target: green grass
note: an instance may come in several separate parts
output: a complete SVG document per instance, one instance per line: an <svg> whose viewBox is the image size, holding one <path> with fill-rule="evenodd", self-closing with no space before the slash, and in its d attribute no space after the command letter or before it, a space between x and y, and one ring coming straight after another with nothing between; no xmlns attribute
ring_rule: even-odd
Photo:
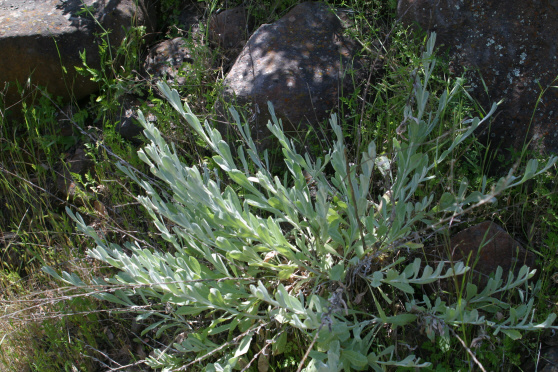
<svg viewBox="0 0 558 372"><path fill-rule="evenodd" d="M135 79L133 71L139 67L142 42L142 29L133 29L121 47L101 44L103 62L101 71L83 67L82 73L95 79L101 84L101 91L72 115L73 123L66 122L72 130L62 132L60 123L62 102L44 96L38 88L27 88L22 94L30 95L15 122L0 116L0 230L3 235L0 246L0 371L92 371L115 362L130 364L144 357L151 347L170 342L175 335L163 331L157 340L151 332L141 335L131 333L134 315L107 302L80 295L78 290L61 288L61 284L39 270L44 265L78 274L86 283L96 276L111 276L114 271L86 257L85 252L92 243L77 231L63 208L68 206L85 217L87 222L118 244L134 238L155 249L166 249L166 244L134 197L142 191L116 168L117 155L145 174L150 172L137 156L137 146L121 138L114 129L120 110L117 99L130 92L141 94L144 100L141 109L158 117L157 126L168 141L176 144L181 158L186 164L210 163L209 153L199 139L147 82ZM371 139L376 139L379 153L389 158L394 154L393 142L384 140L393 138L402 120L402 110L411 93L410 75L416 65L426 36L413 34L394 22L395 2L352 0L334 2L335 6L355 9L355 27L348 32L362 45L362 54L372 62L382 76L359 88L354 95L340 97L339 111L347 141L356 144L349 149L352 159ZM462 228L487 219L496 221L539 258L541 288L536 313L542 318L556 310L556 286L558 234L558 199L555 167L548 172L518 189L501 196L497 205L489 205L460 217ZM182 71L187 83L178 88L180 95L189 101L194 112L204 117L212 116L211 109L219 96L223 63L216 52L190 38L188 42L196 56L194 64ZM490 151L472 139L464 151L453 155L453 160L437 169L438 178L424 186L423 194L440 197L443 192L455 189L458 181L467 176L473 189L482 187L481 175L490 168ZM438 370L468 370L472 360L456 337L431 341L419 334L425 330L407 329L395 336L403 344L415 341L417 355L438 363ZM528 335L519 343L511 343L508 338L488 334L474 353L487 369L516 366L523 361L517 355L539 348L539 334ZM65 156L79 146L85 148L95 164L87 173L73 176L80 192L74 197L61 195L55 186L57 178L65 170ZM294 331L288 338L283 355L270 358L270 371L296 370L306 350L307 341ZM265 2L249 1L247 7L256 25L277 20L300 1L271 1ZM475 113L475 103L462 98L446 112L441 130L432 137L433 141ZM435 72L434 91L448 90L448 72L440 62ZM217 0L198 4L205 8L206 19L225 3ZM524 168L526 156L519 152L508 164ZM464 328L458 337L469 342L480 335ZM378 174L375 192L381 194L386 178ZM167 0L160 5L165 9L174 9L179 2ZM168 24L177 14L166 12L162 20ZM434 245L441 236L429 236L424 243ZM543 161L545 156L529 153ZM239 2L226 2L233 7Z"/></svg>

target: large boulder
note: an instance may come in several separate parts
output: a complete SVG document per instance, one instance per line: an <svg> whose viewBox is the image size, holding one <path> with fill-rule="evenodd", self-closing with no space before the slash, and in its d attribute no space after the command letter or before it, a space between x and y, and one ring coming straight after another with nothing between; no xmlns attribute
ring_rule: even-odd
<svg viewBox="0 0 558 372"><path fill-rule="evenodd" d="M278 117L282 119L286 131L305 130L310 125L316 125L328 118L331 110L336 108L341 94L349 94L354 90L353 80L349 73L354 68L358 70L355 43L343 35L344 26L333 10L318 2L306 2L296 6L282 18L272 24L262 25L252 34L224 80L225 91L224 95L225 101L233 102L238 106L248 106L248 115L254 138L261 140L269 135L265 127L270 117L267 105L268 100L273 104Z"/></svg>
<svg viewBox="0 0 558 372"><path fill-rule="evenodd" d="M472 94L486 109L494 102L504 100L485 140L490 140L493 145L519 148L526 142L532 141L535 148L558 153L558 89L546 89L556 84L558 70L556 30L558 26L558 0L538 0L534 1L516 0L501 1L487 0L482 1L470 0L398 0L398 13L406 25L419 25L422 29L437 32L437 45L450 53L453 71L459 75L466 71ZM539 95L545 90L544 94L539 100Z"/></svg>
<svg viewBox="0 0 558 372"><path fill-rule="evenodd" d="M155 19L149 0L119 0L110 2L98 0L43 0L39 1L19 0L1 0L0 5L0 79L0 88L9 82L18 82L24 85L30 77L32 83L48 87L48 91L67 100L71 98L81 99L96 91L99 87L87 77L78 75L74 67L81 66L80 52L85 51L88 65L95 68L100 68L99 46L100 38L94 35L104 30L110 30L109 40L112 47L119 46L126 35L126 29L133 25L146 25L149 31L153 31ZM19 99L14 83L6 96L6 106L10 105ZM91 10L98 23L86 12L81 11L85 6Z"/></svg>

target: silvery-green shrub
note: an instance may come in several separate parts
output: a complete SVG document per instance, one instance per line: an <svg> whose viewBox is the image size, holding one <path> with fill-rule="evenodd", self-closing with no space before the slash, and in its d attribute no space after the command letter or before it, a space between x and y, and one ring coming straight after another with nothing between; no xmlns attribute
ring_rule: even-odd
<svg viewBox="0 0 558 372"><path fill-rule="evenodd" d="M170 248L167 252L155 251L134 240L123 247L106 241L78 215L68 210L80 229L95 240L95 245L87 254L120 270L113 278L95 280L94 285L104 289L93 294L138 312L138 319L155 318L144 332L180 334L174 342L153 352L146 363L164 370L186 370L194 365L206 371L226 371L268 361L269 356L283 353L290 333L299 332L308 350L302 363L305 371L382 370L388 366L423 367L431 365L411 354L396 358L395 347L385 335L398 327L420 324L429 337L450 338L450 331L466 325L482 327L515 339L523 332L552 326L555 314L538 324L533 317L534 294L524 288L535 272L524 266L516 277L499 269L484 289L469 283L454 304L425 296L420 286L465 273L470 268L461 263L431 267L417 258L407 261L404 254L421 246L416 231L435 227L443 217L456 216L468 209L494 200L501 191L522 183L554 165L556 157L540 169L536 161L529 162L522 178L509 174L490 188L485 179L481 189L469 193L467 179L460 182L457 193L417 197L417 189L433 178L437 166L451 159L453 151L495 112L496 104L483 119L469 119L466 128L427 143L448 105L462 89L460 81L439 97L437 108L431 110L427 85L434 68L434 34L428 41L422 67L413 76L413 97L404 109L403 135L392 139L396 154L393 158L378 155L372 141L354 165L348 158L342 130L334 114L329 121L337 140L324 157L315 161L299 152L285 135L271 105L269 131L278 139L287 171L282 179L270 173L266 155L260 155L247 127L234 109L230 110L244 143L235 150L206 121L203 125L170 87L160 82L160 91L210 149L217 168L212 170L205 165L184 165L156 128L139 113L139 120L150 143L138 153L167 192L163 193L148 180L139 179L129 168L119 167L145 190L145 196L137 196ZM363 312L349 295L356 280L366 284L375 311ZM379 197L371 193L374 171L391 180L388 190ZM520 291L522 302L514 307L499 299L498 293L514 289ZM75 274L58 274L47 268L51 274L71 284L88 288ZM379 257L400 252L398 259L381 267ZM403 305L395 314L391 305L394 294Z"/></svg>

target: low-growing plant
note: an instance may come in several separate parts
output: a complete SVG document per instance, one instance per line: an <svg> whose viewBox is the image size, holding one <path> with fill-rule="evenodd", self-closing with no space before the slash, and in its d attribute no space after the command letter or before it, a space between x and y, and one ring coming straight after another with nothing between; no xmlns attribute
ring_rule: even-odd
<svg viewBox="0 0 558 372"><path fill-rule="evenodd" d="M266 153L259 155L247 125L242 125L235 109L229 109L244 140L234 159L229 144L206 122L203 126L177 92L160 83L160 91L214 153L213 160L220 169L184 165L154 125L138 114L150 143L138 154L164 186L168 196L124 166L119 167L147 192L138 199L169 246L166 252L153 250L136 241L120 246L110 242L68 209L81 231L93 238L96 246L87 253L121 271L112 278L97 278L88 285L76 275L65 272L60 275L46 266L46 272L95 296L138 311L138 320L155 319L142 333L170 334L172 341L145 359L150 366L167 370L186 370L194 366L211 372L268 365L279 358L294 333L303 342L297 370L322 371L381 369L389 367L428 367L428 361L422 362L415 355L397 350L390 334L408 328L421 330L439 347L449 347L451 338L460 340L470 359L482 369L482 365L457 334L466 326L517 339L525 332L551 327L555 314L537 321L532 310L537 287L527 284L535 272L524 266L515 277L498 269L484 289L468 283L456 301L446 302L442 297L430 298L423 289L427 284L464 274L469 268L460 262L448 267L442 262L432 268L411 252L423 246L421 232L438 229L460 214L493 201L504 190L518 186L552 166L558 160L553 156L541 170L536 160L529 161L521 178L511 172L490 187L484 179L479 189L470 192L466 178L460 181L455 192L444 192L437 201L431 196L416 197L421 185L436 177L437 166L451 160L452 153L497 109L495 104L483 119L468 119L466 128L457 128L448 135L430 138L448 106L461 92L461 80L439 97L437 106L432 106L427 84L435 64L433 55L435 35L431 35L422 58L423 67L413 78L413 96L403 109L405 119L393 140L394 158L377 157L375 142L370 142L356 165L348 157L340 126L334 114L329 121L337 139L325 157L314 161L298 153L269 106L273 121L267 127L279 141L288 171L282 179L270 173ZM377 171L390 180L388 189L380 193L372 187ZM505 303L500 295L511 290L519 293L518 304Z"/></svg>

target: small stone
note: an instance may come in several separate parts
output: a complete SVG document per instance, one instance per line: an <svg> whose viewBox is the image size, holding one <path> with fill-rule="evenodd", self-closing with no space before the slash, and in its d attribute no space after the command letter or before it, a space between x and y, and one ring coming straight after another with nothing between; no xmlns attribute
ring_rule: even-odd
<svg viewBox="0 0 558 372"><path fill-rule="evenodd" d="M137 122L138 117L137 113L141 104L141 103L134 95L124 95L119 99L121 108L119 122L115 128L116 132L120 134L124 138L130 141L135 141L137 136L141 134L144 128Z"/></svg>
<svg viewBox="0 0 558 372"><path fill-rule="evenodd" d="M57 174L56 187L57 194L66 199L71 199L73 200L79 187L73 178L72 173L76 174L85 175L93 166L93 161L88 157L84 148L83 147L79 147L74 150L73 154L67 156L65 163L66 163Z"/></svg>
<svg viewBox="0 0 558 372"><path fill-rule="evenodd" d="M180 37L171 39L161 42L151 48L144 64L144 69L152 78L157 79L166 78L166 83L173 85L183 85L186 78L178 76L184 63L193 63L193 54L189 48L185 39Z"/></svg>

